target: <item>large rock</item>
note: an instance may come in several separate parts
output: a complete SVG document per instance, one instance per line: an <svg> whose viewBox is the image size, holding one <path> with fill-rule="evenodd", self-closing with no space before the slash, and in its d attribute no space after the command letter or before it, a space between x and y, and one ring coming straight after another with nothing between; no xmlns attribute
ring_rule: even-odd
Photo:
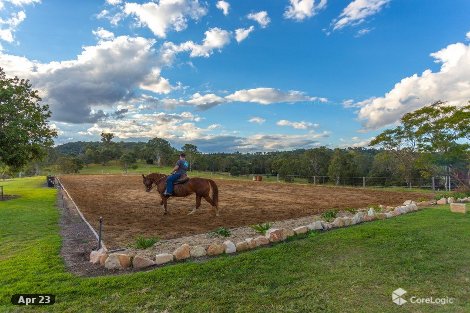
<svg viewBox="0 0 470 313"><path fill-rule="evenodd" d="M449 204L454 203L456 202L454 197L449 197L447 200L447 201Z"/></svg>
<svg viewBox="0 0 470 313"><path fill-rule="evenodd" d="M436 201L438 202L435 202L439 205L443 205L447 204L447 200L446 198L442 198Z"/></svg>
<svg viewBox="0 0 470 313"><path fill-rule="evenodd" d="M452 203L451 202L450 207L451 212L459 213L463 213L465 214L467 212L466 205L465 203Z"/></svg>
<svg viewBox="0 0 470 313"><path fill-rule="evenodd" d="M286 239L286 235L284 230L283 229L279 229L273 228L271 229L269 229L266 233L266 238L268 238L270 242L277 242L282 241Z"/></svg>
<svg viewBox="0 0 470 313"><path fill-rule="evenodd" d="M332 226L336 228L345 227L343 218L339 217L338 217L333 221Z"/></svg>
<svg viewBox="0 0 470 313"><path fill-rule="evenodd" d="M385 214L386 218L390 218L394 217L394 214L390 212L386 212Z"/></svg>
<svg viewBox="0 0 470 313"><path fill-rule="evenodd" d="M377 219L376 216L377 215L365 215L363 219L364 222L368 222L373 221Z"/></svg>
<svg viewBox="0 0 470 313"><path fill-rule="evenodd" d="M137 269L141 269L149 267L155 265L155 262L148 258L138 255L133 258L133 262L132 263L134 268Z"/></svg>
<svg viewBox="0 0 470 313"><path fill-rule="evenodd" d="M328 230L332 228L333 227L332 224L325 221L320 221L321 225L323 229L324 230Z"/></svg>
<svg viewBox="0 0 470 313"><path fill-rule="evenodd" d="M103 248L102 248L98 250L91 251L90 256L90 262L93 264L99 264L101 256L106 255L106 250Z"/></svg>
<svg viewBox="0 0 470 313"><path fill-rule="evenodd" d="M407 200L402 204L405 205L415 204L417 203L411 200Z"/></svg>
<svg viewBox="0 0 470 313"><path fill-rule="evenodd" d="M247 242L245 241L241 241L236 244L236 250L239 252L249 250L250 248Z"/></svg>
<svg viewBox="0 0 470 313"><path fill-rule="evenodd" d="M345 227L348 226L352 225L352 219L348 217L344 217L346 218L343 218L343 222Z"/></svg>
<svg viewBox="0 0 470 313"><path fill-rule="evenodd" d="M187 244L183 244L174 251L173 254L175 258L175 260L182 260L186 259L190 257L190 246Z"/></svg>
<svg viewBox="0 0 470 313"><path fill-rule="evenodd" d="M254 238L248 238L245 240L248 246L248 249L253 249L257 247L258 245Z"/></svg>
<svg viewBox="0 0 470 313"><path fill-rule="evenodd" d="M191 258L192 257L201 257L206 255L207 253L205 248L201 246L191 246L190 251Z"/></svg>
<svg viewBox="0 0 470 313"><path fill-rule="evenodd" d="M270 243L269 239L264 236L259 236L252 240L255 242L256 246L261 246L268 245Z"/></svg>
<svg viewBox="0 0 470 313"><path fill-rule="evenodd" d="M376 215L377 219L378 219L382 220L387 218L386 214L384 213L377 213Z"/></svg>
<svg viewBox="0 0 470 313"><path fill-rule="evenodd" d="M100 255L99 259L99 263L102 267L103 266L105 265L105 261L106 261L108 257L108 253L106 253L101 255Z"/></svg>
<svg viewBox="0 0 470 313"><path fill-rule="evenodd" d="M111 253L108 257L105 262L105 267L108 269L124 269L130 267L132 263L131 261L131 257L130 256L125 254Z"/></svg>
<svg viewBox="0 0 470 313"><path fill-rule="evenodd" d="M358 212L353 216L352 220L352 224L354 225L362 222L364 217L366 214L363 212Z"/></svg>
<svg viewBox="0 0 470 313"><path fill-rule="evenodd" d="M418 211L418 207L416 203L410 203L412 204L408 204L407 206L410 212L411 211Z"/></svg>
<svg viewBox="0 0 470 313"><path fill-rule="evenodd" d="M236 252L237 251L236 248L235 244L232 241L228 240L224 242L225 249L225 253L227 254L231 254Z"/></svg>
<svg viewBox="0 0 470 313"><path fill-rule="evenodd" d="M316 221L308 225L307 226L309 230L323 230L324 228L322 221Z"/></svg>
<svg viewBox="0 0 470 313"><path fill-rule="evenodd" d="M292 237L296 234L295 233L294 230L290 229L285 229L284 231L285 235L287 238Z"/></svg>
<svg viewBox="0 0 470 313"><path fill-rule="evenodd" d="M367 215L372 216L376 215L375 214L375 212L373 208L369 208L368 213L367 211Z"/></svg>
<svg viewBox="0 0 470 313"><path fill-rule="evenodd" d="M296 235L304 234L308 232L309 228L306 226L301 226L299 227L293 229L295 230L293 230Z"/></svg>
<svg viewBox="0 0 470 313"><path fill-rule="evenodd" d="M155 264L160 265L171 262L174 260L174 256L173 254L165 253L160 253L162 254L157 254L155 260Z"/></svg>
<svg viewBox="0 0 470 313"><path fill-rule="evenodd" d="M221 244L214 243L210 245L209 246L207 249L207 255L211 256L223 254L225 251L225 245Z"/></svg>

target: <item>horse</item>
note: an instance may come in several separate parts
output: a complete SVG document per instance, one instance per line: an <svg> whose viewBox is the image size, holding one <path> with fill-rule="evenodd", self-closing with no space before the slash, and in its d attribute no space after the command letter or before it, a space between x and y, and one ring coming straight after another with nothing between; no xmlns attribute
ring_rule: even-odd
<svg viewBox="0 0 470 313"><path fill-rule="evenodd" d="M211 204L217 216L219 216L218 199L218 187L214 180L194 177L196 178L190 178L184 182L175 184L173 196L178 197L185 197L195 193L196 195L196 207L187 215L194 214L201 204L201 199L203 198L210 204ZM150 192L155 185L161 198L160 205L163 205L164 209L164 214L168 214L167 201L169 197L163 194L166 188L167 175L158 173L152 173L146 176L142 174L144 184L147 192ZM212 198L208 195L212 189Z"/></svg>

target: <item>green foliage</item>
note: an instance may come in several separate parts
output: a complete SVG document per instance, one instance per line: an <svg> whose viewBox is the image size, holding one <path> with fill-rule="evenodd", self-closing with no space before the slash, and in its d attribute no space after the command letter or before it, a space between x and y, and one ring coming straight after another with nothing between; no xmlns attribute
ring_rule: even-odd
<svg viewBox="0 0 470 313"><path fill-rule="evenodd" d="M357 211L357 209L353 208L348 208L344 209L344 210L350 213L355 214Z"/></svg>
<svg viewBox="0 0 470 313"><path fill-rule="evenodd" d="M53 146L53 138L57 136L57 132L49 125L48 120L51 116L51 112L48 105L42 104L37 90L33 90L28 80L17 78L7 78L2 68L0 68L0 164L4 164L14 169L19 169L32 161L36 161L41 159L45 156L47 148Z"/></svg>
<svg viewBox="0 0 470 313"><path fill-rule="evenodd" d="M338 209L332 209L334 210L329 210L322 213L321 216L324 220L328 222L332 221L336 218L338 213Z"/></svg>
<svg viewBox="0 0 470 313"><path fill-rule="evenodd" d="M268 223L262 223L254 225L249 226L258 233L264 235L265 235L268 230L272 227L272 223L266 222Z"/></svg>
<svg viewBox="0 0 470 313"><path fill-rule="evenodd" d="M146 249L151 247L155 245L159 240L159 238L151 237L153 238L146 238L142 236L140 236L136 238L135 247L138 249Z"/></svg>
<svg viewBox="0 0 470 313"><path fill-rule="evenodd" d="M379 213L383 211L383 208L376 204L372 205L369 205L368 208L370 208L374 209L375 212Z"/></svg>
<svg viewBox="0 0 470 313"><path fill-rule="evenodd" d="M60 157L57 161L58 166L61 173L69 174L72 173L78 173L83 167L83 162L79 158L71 156L63 156L65 157Z"/></svg>
<svg viewBox="0 0 470 313"><path fill-rule="evenodd" d="M213 236L229 237L231 234L230 230L224 227L220 227L211 232L209 233Z"/></svg>
<svg viewBox="0 0 470 313"><path fill-rule="evenodd" d="M470 196L470 191L466 192L437 192L435 195L435 200L438 200L442 198L447 198L452 197L456 199L461 198L465 198Z"/></svg>

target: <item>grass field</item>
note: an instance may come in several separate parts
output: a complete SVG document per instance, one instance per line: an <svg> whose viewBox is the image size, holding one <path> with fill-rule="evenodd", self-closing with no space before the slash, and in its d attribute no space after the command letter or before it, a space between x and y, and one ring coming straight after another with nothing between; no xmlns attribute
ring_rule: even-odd
<svg viewBox="0 0 470 313"><path fill-rule="evenodd" d="M44 178L27 178L3 183L7 194L20 194L20 198L0 203L0 312L42 311L49 312L303 312L470 312L470 215L451 214L446 206L436 207L394 218L321 233L315 233L306 238L279 244L272 247L231 256L225 256L202 262L187 262L140 273L118 276L87 278L76 277L67 273L59 254L61 242L58 224L59 213L55 207L55 190L43 188ZM57 295L57 303L50 307L34 308L16 307L8 304L13 293L52 293ZM391 292L400 287L408 291L407 297L455 297L455 303L446 305L417 304L407 303L400 308L391 301Z"/></svg>

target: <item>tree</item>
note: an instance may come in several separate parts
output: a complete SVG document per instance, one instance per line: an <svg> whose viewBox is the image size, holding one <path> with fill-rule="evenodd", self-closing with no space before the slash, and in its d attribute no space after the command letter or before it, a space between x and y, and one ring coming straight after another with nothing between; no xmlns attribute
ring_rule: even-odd
<svg viewBox="0 0 470 313"><path fill-rule="evenodd" d="M415 150L429 155L425 156L430 160L434 159L434 163L446 167L447 175L451 174L464 185L470 188L469 183L459 179L459 169L465 168L468 170L468 162L470 151L468 141L470 138L470 103L463 106L451 106L442 101L438 101L430 105L404 115L401 119L401 125L393 129L387 130L377 136L371 143L371 145L381 145L384 147L396 152L398 156L403 156L402 151L406 152L411 158L402 159L403 166L409 165L413 166L418 159Z"/></svg>
<svg viewBox="0 0 470 313"><path fill-rule="evenodd" d="M339 185L341 177L350 177L354 176L355 170L355 165L353 159L353 155L346 151L339 149L335 149L332 156L328 169L328 175L330 179L334 180L336 185Z"/></svg>
<svg viewBox="0 0 470 313"><path fill-rule="evenodd" d="M7 78L2 68L0 68L0 162L13 168L18 169L24 166L29 162L42 159L45 156L47 148L53 146L53 138L57 136L57 132L49 125L48 120L51 116L51 112L47 104L42 104L37 90L33 90L29 80L21 79L17 77L11 78Z"/></svg>
<svg viewBox="0 0 470 313"><path fill-rule="evenodd" d="M60 157L57 162L59 166L60 171L67 174L70 173L78 173L83 167L83 163L78 157L70 156L63 156L65 157Z"/></svg>
<svg viewBox="0 0 470 313"><path fill-rule="evenodd" d="M101 134L101 141L105 144L109 144L111 143L113 138L115 137L113 133L109 133L103 132Z"/></svg>
<svg viewBox="0 0 470 313"><path fill-rule="evenodd" d="M188 159L190 167L189 169L190 171L194 168L194 164L198 161L196 161L198 157L200 154L196 145L190 144L186 144L182 147L182 151L186 154L186 158Z"/></svg>
<svg viewBox="0 0 470 313"><path fill-rule="evenodd" d="M152 159L156 162L157 166L168 165L174 162L175 150L168 141L161 138L156 137L156 138L149 140L147 144L145 149L146 159Z"/></svg>
<svg viewBox="0 0 470 313"><path fill-rule="evenodd" d="M125 152L120 158L121 165L122 165L126 173L128 172L128 168L130 167L134 167L136 165L137 159L135 154L131 152Z"/></svg>
<svg viewBox="0 0 470 313"><path fill-rule="evenodd" d="M308 163L308 168L309 176L318 176L327 175L328 170L328 166L332 154L331 150L325 147L320 147L318 148L310 149L305 152L305 157Z"/></svg>

